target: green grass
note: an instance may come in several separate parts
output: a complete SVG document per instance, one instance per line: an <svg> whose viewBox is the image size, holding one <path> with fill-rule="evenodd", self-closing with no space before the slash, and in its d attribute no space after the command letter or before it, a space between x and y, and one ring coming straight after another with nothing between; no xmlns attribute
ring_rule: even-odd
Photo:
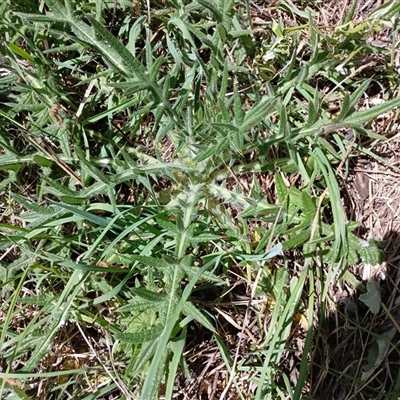
<svg viewBox="0 0 400 400"><path fill-rule="evenodd" d="M221 374L218 396L233 394L240 399L299 399L304 395L311 396L312 357L320 351L318 337L328 317L329 288L343 278L363 291L365 286L347 268L359 261L378 264L382 255L374 241L362 246L343 204L343 186L353 158L362 153L373 155L370 148L385 137L373 129L372 122L400 105L394 50L372 46L368 39L383 28L395 44L400 8L394 0L356 24L352 22L354 9L337 26L327 29L316 24L319 2L304 2L296 8L282 0L264 11L272 16L260 29L248 15L258 13L253 4L231 1L161 2L137 3L118 1L33 0L17 3L7 1L0 4L0 95L1 311L1 399L11 392L15 399L94 399L111 398L170 399L185 380L194 386L205 364L194 356L201 344L214 350ZM366 58L374 55L385 60L385 68L363 76ZM298 377L290 375L285 364L290 354L297 354ZM399 389L399 378L378 395L388 398ZM378 91L383 101L365 108L365 99ZM305 326L301 334L294 321L302 314ZM292 336L298 336L304 347L296 350Z"/></svg>

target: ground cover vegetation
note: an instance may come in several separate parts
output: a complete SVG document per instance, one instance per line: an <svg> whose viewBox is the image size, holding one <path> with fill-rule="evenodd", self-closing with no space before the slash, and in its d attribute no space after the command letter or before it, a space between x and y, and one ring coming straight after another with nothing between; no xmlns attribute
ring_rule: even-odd
<svg viewBox="0 0 400 400"><path fill-rule="evenodd" d="M3 0L0 5L0 274L1 280L0 399L397 399L400 388L399 359L400 320L398 282L400 214L398 114L400 57L398 27L400 4L396 1L215 1Z"/></svg>

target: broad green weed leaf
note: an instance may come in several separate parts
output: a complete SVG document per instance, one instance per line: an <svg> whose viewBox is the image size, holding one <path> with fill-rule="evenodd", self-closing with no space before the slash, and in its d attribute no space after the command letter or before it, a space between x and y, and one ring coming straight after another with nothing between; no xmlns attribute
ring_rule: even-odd
<svg viewBox="0 0 400 400"><path fill-rule="evenodd" d="M243 112L243 107L239 92L237 86L239 85L235 84L234 87L234 92L233 96L234 102L234 116L235 124L236 126L240 126L243 122L245 115L244 110Z"/></svg>
<svg viewBox="0 0 400 400"><path fill-rule="evenodd" d="M163 97L162 90L156 83L151 81L146 73L145 68L130 51L94 18L90 15L87 15L87 18L92 25L92 27L82 21L75 18L59 0L47 0L54 14L70 24L72 31L82 40L94 47L111 63L122 73L130 79L133 75L148 86L159 103L163 103L168 110L172 113L172 107ZM104 41L100 40L95 36L96 32Z"/></svg>
<svg viewBox="0 0 400 400"><path fill-rule="evenodd" d="M121 42L117 39L94 18L88 14L87 17L92 25L96 33L105 40L108 44L107 48L112 50L104 51L104 43L101 42L101 46L99 49L105 57L115 64L117 61L119 66L124 66L120 69L130 76L133 74L140 80L147 83L154 91L157 96L162 93L160 88L151 81L146 73L145 68L129 50L124 47ZM161 95L158 100L159 101L163 100Z"/></svg>
<svg viewBox="0 0 400 400"><path fill-rule="evenodd" d="M109 218L105 218L83 210L78 208L72 207L68 205L64 204L58 204L59 206L60 207L72 212L73 213L78 215L89 221L90 221L97 225L105 227L109 224L110 220Z"/></svg>
<svg viewBox="0 0 400 400"><path fill-rule="evenodd" d="M174 41L172 41L170 37L167 34L166 39L167 46L169 50L169 51L173 58L175 63L173 68L170 73L170 76L175 77L177 76L180 70L181 60L182 62L181 57L175 45Z"/></svg>
<svg viewBox="0 0 400 400"><path fill-rule="evenodd" d="M144 342L142 343L138 354L136 355L132 369L134 373L138 373L142 372L147 362L152 359L160 340L160 336L155 339L156 340Z"/></svg>
<svg viewBox="0 0 400 400"><path fill-rule="evenodd" d="M276 245L263 254L256 254L252 255L246 254L236 254L236 258L243 260L250 261L264 261L273 258L281 253L282 249L283 248L281 243L277 243Z"/></svg>
<svg viewBox="0 0 400 400"><path fill-rule="evenodd" d="M374 266L382 262L384 257L383 252L379 249L378 245L375 241L371 240L367 241L359 238L353 233L351 232L352 228L351 226L348 226L348 230L349 232L348 236L349 242L349 246L358 254L361 259L363 263ZM359 260L358 256L357 259L353 264Z"/></svg>
<svg viewBox="0 0 400 400"><path fill-rule="evenodd" d="M239 218L259 217L263 216L264 221L268 220L274 221L280 209L279 207L268 204L266 201L260 201L255 205L251 205L246 207L245 211L244 211L239 214Z"/></svg>
<svg viewBox="0 0 400 400"><path fill-rule="evenodd" d="M350 101L349 108L351 109L355 107L361 98L365 93L367 89L370 85L371 83L371 79L367 79L359 84L354 91L350 95Z"/></svg>
<svg viewBox="0 0 400 400"><path fill-rule="evenodd" d="M134 288L130 290L136 295L148 301L157 302L164 301L165 299L165 295L161 293L157 293L143 288Z"/></svg>
<svg viewBox="0 0 400 400"><path fill-rule="evenodd" d="M343 101L341 105L341 110L339 115L337 118L338 121L340 121L346 118L346 117L351 111L351 103L350 96L346 93L344 97Z"/></svg>
<svg viewBox="0 0 400 400"><path fill-rule="evenodd" d="M376 342L372 344L368 350L368 357L367 359L368 363L363 367L363 371L361 375L361 380L365 383L377 367L382 363L385 358L393 349L393 346L391 349L391 342L396 332L396 328L392 328L392 329L380 335L380 338L376 339Z"/></svg>
<svg viewBox="0 0 400 400"><path fill-rule="evenodd" d="M133 259L151 267L158 268L165 268L169 266L169 265L165 260L153 257L147 256L137 255L133 255L132 257Z"/></svg>
<svg viewBox="0 0 400 400"><path fill-rule="evenodd" d="M307 122L306 127L309 127L316 123L317 119L318 121L320 107L319 104L319 98L318 91L314 91L313 101L309 101L308 106L308 118Z"/></svg>
<svg viewBox="0 0 400 400"><path fill-rule="evenodd" d="M220 0L222 1L217 1L217 4L219 9L222 16L222 23L226 30L229 32L232 21L233 8L234 4L234 0Z"/></svg>
<svg viewBox="0 0 400 400"><path fill-rule="evenodd" d="M220 103L224 104L226 100L226 95L228 87L228 78L229 74L228 63L225 59L224 66L222 73L222 77L220 80L220 88L218 98L219 103Z"/></svg>
<svg viewBox="0 0 400 400"><path fill-rule="evenodd" d="M312 127L300 129L302 135L313 135L314 137L324 132L326 133L333 132L343 128L353 128L357 129L359 126L361 129L363 124L371 121L378 116L388 112L399 106L400 106L400 98L395 98L365 110L359 111L350 115L342 121L335 121L331 122L323 120L316 122Z"/></svg>
<svg viewBox="0 0 400 400"><path fill-rule="evenodd" d="M141 399L146 400L153 398L158 390L158 384L160 383L155 381L157 371L163 363L165 349L166 349L172 333L175 326L178 321L184 305L192 292L195 285L199 279L210 266L206 265L199 269L197 273L187 284L178 303L172 308L173 300L171 297L170 306L168 312L168 318L163 332L161 333L160 340L157 345L157 349L151 363L149 371L144 383L142 392Z"/></svg>
<svg viewBox="0 0 400 400"><path fill-rule="evenodd" d="M239 130L244 133L254 126L262 121L274 108L276 104L276 100L266 97L257 104L250 109L245 115L243 123L239 126Z"/></svg>
<svg viewBox="0 0 400 400"><path fill-rule="evenodd" d="M49 321L46 325L44 340L41 341L40 345L36 347L28 361L23 367L23 371L33 371L33 370L50 349L54 337L60 326L67 320L72 307L72 304L78 294L82 290L82 286L90 274L87 272L83 274L79 271L74 271L61 294L58 301L54 306L53 310L50 316Z"/></svg>
<svg viewBox="0 0 400 400"><path fill-rule="evenodd" d="M367 293L363 294L359 296L359 300L361 301L368 306L370 310L373 314L377 314L378 313L380 309L381 297L381 292L380 285L378 281L374 279L370 279L367 283Z"/></svg>
<svg viewBox="0 0 400 400"><path fill-rule="evenodd" d="M400 12L400 3L396 0L390 0L377 7L370 15L371 19L375 18L379 19L390 20L396 13Z"/></svg>
<svg viewBox="0 0 400 400"><path fill-rule="evenodd" d="M162 305L161 302L157 302L145 300L139 300L135 299L135 300L119 308L118 311L119 312L123 313L128 312L139 312L147 310L157 311L159 307L163 306Z"/></svg>
<svg viewBox="0 0 400 400"><path fill-rule="evenodd" d="M231 117L229 117L228 120L230 122L215 122L210 124L214 129L223 135L227 135L232 132L238 131L238 130L235 125L234 125L230 123Z"/></svg>
<svg viewBox="0 0 400 400"><path fill-rule="evenodd" d="M187 301L184 305L182 311L184 315L192 317L194 319L209 330L214 333L216 332L214 327L209 321L194 304L189 301Z"/></svg>
<svg viewBox="0 0 400 400"><path fill-rule="evenodd" d="M15 14L24 19L39 22L53 23L55 22L66 23L67 21L62 15L58 16L57 16L53 13L50 12L44 15L42 14L32 14L28 13L16 12Z"/></svg>
<svg viewBox="0 0 400 400"><path fill-rule="evenodd" d="M383 103L375 106L368 109L364 110L354 113L343 121L349 126L355 127L360 126L364 123L371 121L375 118L392 110L400 105L400 96L399 98L395 98L391 100L383 102Z"/></svg>
<svg viewBox="0 0 400 400"><path fill-rule="evenodd" d="M317 209L310 195L304 190L302 192L302 196L301 200L303 208L305 219L308 224L311 224L314 220L315 214L316 216Z"/></svg>
<svg viewBox="0 0 400 400"><path fill-rule="evenodd" d="M175 25L182 33L184 38L190 43L191 47L191 52L192 50L194 54L196 58L196 59L201 66L204 73L207 77L208 79L210 78L210 74L208 70L198 52L196 44L194 40L190 31L190 30L194 29L189 25L191 24L187 24L182 20L178 18L173 18L168 21L168 25ZM212 45L212 43L208 44Z"/></svg>
<svg viewBox="0 0 400 400"><path fill-rule="evenodd" d="M112 272L116 273L120 273L129 274L130 273L129 269L125 268L109 267L104 267L95 265L91 265L79 263L77 263L70 261L58 261L57 264L64 267L69 268L73 270L89 271L93 272L93 271L106 273L107 272L112 273Z"/></svg>
<svg viewBox="0 0 400 400"><path fill-rule="evenodd" d="M276 190L278 195L279 203L281 204L285 201L287 201L288 193L288 189L280 173L276 173L275 176L275 180Z"/></svg>
<svg viewBox="0 0 400 400"><path fill-rule="evenodd" d="M216 156L221 154L229 145L229 139L228 137L224 137L215 145L211 145L204 151L198 155L193 159L193 162L199 162L203 161L212 156Z"/></svg>
<svg viewBox="0 0 400 400"><path fill-rule="evenodd" d="M356 249L350 246L347 254L347 264L350 265L354 265L359 261L359 257L358 253Z"/></svg>
<svg viewBox="0 0 400 400"><path fill-rule="evenodd" d="M129 68L116 50L112 46L108 46L105 42L97 39L94 33L93 28L82 21L77 19L71 14L70 10L62 4L61 0L46 0L46 2L49 6L57 19L67 23L70 25L72 30L78 38L89 44L100 51L111 63L117 67L117 69L126 75L130 75ZM68 5L68 0L66 4Z"/></svg>
<svg viewBox="0 0 400 400"><path fill-rule="evenodd" d="M132 273L128 273L125 277L119 284L114 287L111 286L106 282L103 283L100 288L102 289L103 294L97 297L93 300L93 305L95 305L103 303L108 301L111 299L115 298L123 289Z"/></svg>
<svg viewBox="0 0 400 400"><path fill-rule="evenodd" d="M60 183L55 180L53 180L46 176L42 176L43 181L47 183L44 188L45 193L49 193L54 195L60 198L61 196L65 196L71 198L80 198L84 197L79 192L75 191L64 185ZM102 185L104 185L103 182Z"/></svg>
<svg viewBox="0 0 400 400"><path fill-rule="evenodd" d="M44 215L54 215L60 211L60 207L54 206L56 207L50 207L52 206L46 207L42 206L27 200L24 196L12 192L11 195L18 203L22 204L26 209L34 212L39 215L43 216Z"/></svg>
<svg viewBox="0 0 400 400"><path fill-rule="evenodd" d="M230 124L232 118L231 117L228 111L227 105L225 99L220 97L218 100L219 107L220 111L220 116L224 124ZM213 123L212 125L215 129L219 126L218 125L217 123Z"/></svg>
<svg viewBox="0 0 400 400"><path fill-rule="evenodd" d="M202 281L203 280L214 282L221 285L225 283L225 281L214 274L210 272L206 272L202 277ZM186 265L182 264L182 268L184 271L186 275L189 280L193 277L195 276L198 271L198 267L190 265Z"/></svg>
<svg viewBox="0 0 400 400"><path fill-rule="evenodd" d="M363 241L365 240L358 239L361 245L358 249L361 258L363 262L364 263L373 266L377 265L383 262L384 256L383 252L381 251L373 240L369 240L368 242Z"/></svg>
<svg viewBox="0 0 400 400"><path fill-rule="evenodd" d="M302 66L296 79L296 86L300 86L309 79L310 75L309 74L309 67L307 63Z"/></svg>
<svg viewBox="0 0 400 400"><path fill-rule="evenodd" d="M84 155L80 149L76 148L75 151L79 159L79 161L85 173L89 175L97 181L103 182L105 184L111 186L111 181L99 168L95 167L91 161L86 159Z"/></svg>
<svg viewBox="0 0 400 400"><path fill-rule="evenodd" d="M140 80L136 79L132 79L134 80L129 80L115 83L111 82L109 84L110 87L114 87L123 90L126 96L131 96L131 95L136 93L150 88L148 82L144 82Z"/></svg>
<svg viewBox="0 0 400 400"><path fill-rule="evenodd" d="M112 116L114 114L125 110L131 107L136 105L138 101L136 95L131 99L129 99L120 103L114 107L108 108L108 109L93 116L89 117L82 122L84 125L95 122L103 118ZM146 114L151 111L155 109L158 103L153 101L149 101L146 105L131 113L132 117L138 117Z"/></svg>
<svg viewBox="0 0 400 400"><path fill-rule="evenodd" d="M159 324L149 329L145 329L135 333L117 333L115 336L117 339L127 343L138 344L149 341L153 341L159 337L163 330L163 325Z"/></svg>
<svg viewBox="0 0 400 400"><path fill-rule="evenodd" d="M311 231L310 229L306 229L308 230L303 230L299 233L287 240L283 241L283 249L292 249L302 245L308 241L310 237Z"/></svg>
<svg viewBox="0 0 400 400"><path fill-rule="evenodd" d="M204 7L212 12L218 22L222 22L222 14L215 5L214 3L207 0L197 0L199 4L200 4Z"/></svg>

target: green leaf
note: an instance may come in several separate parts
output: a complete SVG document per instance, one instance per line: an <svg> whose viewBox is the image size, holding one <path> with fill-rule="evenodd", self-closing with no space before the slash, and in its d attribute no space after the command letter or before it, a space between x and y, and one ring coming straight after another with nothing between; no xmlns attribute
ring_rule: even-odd
<svg viewBox="0 0 400 400"><path fill-rule="evenodd" d="M157 302L145 300L136 299L131 302L127 304L126 304L118 309L118 312L124 313L133 312L139 312L143 311L148 310L156 311L158 308L162 306L162 302Z"/></svg>
<svg viewBox="0 0 400 400"><path fill-rule="evenodd" d="M332 122L326 122L325 120L321 120L315 123L312 127L300 129L302 135L311 135L315 136L323 132L327 133L336 131L343 128L362 128L363 124L371 121L375 118L392 110L400 105L400 97L398 97L373 107L352 114L342 121L335 120Z"/></svg>
<svg viewBox="0 0 400 400"><path fill-rule="evenodd" d="M387 101L383 102L383 103L367 109L354 113L349 117L344 120L347 126L355 127L360 126L364 123L371 121L375 118L392 110L400 105L400 97Z"/></svg>
<svg viewBox="0 0 400 400"><path fill-rule="evenodd" d="M138 332L134 333L119 333L115 334L116 338L121 341L133 344L140 344L144 342L153 341L159 337L163 330L163 325L159 324L149 329L142 330Z"/></svg>
<svg viewBox="0 0 400 400"><path fill-rule="evenodd" d="M9 47L13 52L15 54L20 56L28 61L32 62L30 63L35 63L35 59L29 54L25 51L13 43L9 43L8 45Z"/></svg>
<svg viewBox="0 0 400 400"><path fill-rule="evenodd" d="M277 243L276 245L263 254L247 255L249 254L237 254L236 257L243 260L250 261L263 261L274 258L276 256L280 254L282 250L282 245L281 243Z"/></svg>
<svg viewBox="0 0 400 400"><path fill-rule="evenodd" d="M276 104L276 100L266 97L259 102L259 103L254 106L247 112L243 122L239 127L239 130L244 133L254 126L262 121L274 108Z"/></svg>
<svg viewBox="0 0 400 400"><path fill-rule="evenodd" d="M211 2L207 0L197 0L199 4L200 4L207 9L211 11L218 22L221 22L222 20L222 15L221 13L215 5Z"/></svg>
<svg viewBox="0 0 400 400"><path fill-rule="evenodd" d="M233 98L234 100L234 116L235 124L236 126L240 126L243 122L245 115L243 108L241 98L238 90L238 86L236 83L234 86Z"/></svg>
<svg viewBox="0 0 400 400"><path fill-rule="evenodd" d="M351 111L351 103L350 96L346 93L344 97L343 101L341 105L341 111L337 119L339 121L343 120Z"/></svg>
<svg viewBox="0 0 400 400"><path fill-rule="evenodd" d="M239 218L248 218L264 216L264 221L268 220L266 219L274 221L276 217L280 210L280 208L269 204L265 201L261 201L254 205L248 206L244 211L239 214Z"/></svg>
<svg viewBox="0 0 400 400"><path fill-rule="evenodd" d="M126 96L131 96L131 95L136 93L150 88L148 82L145 82L138 79L131 79L133 80L129 80L115 83L112 82L108 84L110 85L108 86L123 90Z"/></svg>
<svg viewBox="0 0 400 400"><path fill-rule="evenodd" d="M130 290L136 295L148 301L156 302L160 302L165 300L165 295L161 293L157 293L143 288L134 288Z"/></svg>
<svg viewBox="0 0 400 400"><path fill-rule="evenodd" d="M198 267L196 266L182 264L181 267L189 280L198 272ZM225 281L209 271L202 276L202 280L204 280L214 282L220 285L225 283Z"/></svg>
<svg viewBox="0 0 400 400"><path fill-rule="evenodd" d="M72 262L66 261L64 262L59 262L58 265L75 270L86 271L94 271L106 273L107 272L124 273L128 274L130 272L128 268L106 267L98 266L94 265L90 265Z"/></svg>
<svg viewBox="0 0 400 400"><path fill-rule="evenodd" d="M94 29L108 44L107 48L111 49L111 55L108 51L104 51L104 42L101 43L101 48L102 54L112 62L118 61L118 65L125 66L120 70L127 72L135 74L138 79L146 83L154 90L154 94L157 95L159 101L162 101L162 92L161 88L149 79L145 68L128 49L122 45L122 43L118 40L102 25L94 18L88 14L87 17ZM115 57L115 60L112 58Z"/></svg>
<svg viewBox="0 0 400 400"><path fill-rule="evenodd" d="M315 159L319 166L325 179L326 184L328 188L330 197L330 201L334 222L333 226L335 234L335 239L331 251L332 260L336 262L347 253L348 244L344 211L341 202L341 196L335 172L332 168L330 161L320 147L315 147L314 152Z"/></svg>
<svg viewBox="0 0 400 400"><path fill-rule="evenodd" d="M35 348L30 357L23 367L23 371L27 371L32 372L41 360L49 351L51 347L53 339L57 332L59 327L67 320L71 310L72 304L77 296L81 291L84 284L89 275L87 272L83 274L79 271L74 271L63 290L58 301L54 305L44 332L44 337L40 344Z"/></svg>
<svg viewBox="0 0 400 400"><path fill-rule="evenodd" d="M148 361L152 359L153 356L160 341L160 337L157 337L155 340L151 341L143 342L141 345L140 351L139 352L135 357L133 368L132 368L134 372L138 374L142 372L145 367L145 365Z"/></svg>
<svg viewBox="0 0 400 400"><path fill-rule="evenodd" d="M279 203L281 204L285 201L287 201L288 193L288 189L284 182L284 181L280 173L276 173L275 176L275 183L276 189L278 196Z"/></svg>
<svg viewBox="0 0 400 400"><path fill-rule="evenodd" d="M307 122L306 127L309 127L316 123L317 119L318 120L320 108L319 103L319 93L316 89L314 92L313 101L309 101L308 104L308 118Z"/></svg>
<svg viewBox="0 0 400 400"><path fill-rule="evenodd" d="M378 7L370 14L370 18L375 18L379 19L390 20L394 15L400 11L400 3L396 0L390 0L386 2L385 2Z"/></svg>
<svg viewBox="0 0 400 400"><path fill-rule="evenodd" d="M373 314L377 314L379 312L380 308L381 298L381 294L380 285L378 281L374 279L370 279L367 283L367 293L363 294L359 296L359 300L361 301L368 306L370 310Z"/></svg>
<svg viewBox="0 0 400 400"><path fill-rule="evenodd" d="M194 236L190 239L190 242L196 244L202 243L206 243L213 240L219 240L221 237L221 235L219 235L208 233L201 233L201 234Z"/></svg>
<svg viewBox="0 0 400 400"><path fill-rule="evenodd" d="M108 225L111 219L107 218L101 217L92 213L84 211L81 209L64 204L58 204L58 206L72 212L73 213L80 216L85 219L92 222L97 225L102 226L104 227Z"/></svg>
<svg viewBox="0 0 400 400"><path fill-rule="evenodd" d="M160 340L157 344L157 349L153 358L143 386L141 399L146 400L153 399L158 392L159 385L159 381L157 381L157 372L163 362L164 355L167 345L171 338L171 335L179 318L184 306L193 290L194 287L198 280L209 267L209 265L206 265L199 269L197 273L187 284L178 303L172 309L172 301L171 303L171 307L166 325L163 332L161 333Z"/></svg>
<svg viewBox="0 0 400 400"><path fill-rule="evenodd" d="M308 193L304 190L303 189L301 198L303 209L304 215L306 222L311 224L314 220L315 215L317 211L317 209L312 199Z"/></svg>
<svg viewBox="0 0 400 400"><path fill-rule="evenodd" d="M372 239L367 242L358 238L360 246L358 247L358 251L363 262L364 263L373 266L377 265L383 262L384 257L384 253L380 250L376 244Z"/></svg>
<svg viewBox="0 0 400 400"><path fill-rule="evenodd" d="M185 374L188 368L185 361L182 356L184 352L186 343L186 330L184 327L181 334L179 339L173 342L170 342L169 346L173 355L173 357L169 364L167 374L168 372L168 378L165 395L165 399L172 399L175 386L176 382L176 378L178 373L178 367L183 365L183 370Z"/></svg>
<svg viewBox="0 0 400 400"><path fill-rule="evenodd" d="M232 20L233 10L234 4L234 0L224 0L222 1L218 1L217 3L222 16L222 22L227 31L230 31L230 27Z"/></svg>
<svg viewBox="0 0 400 400"><path fill-rule="evenodd" d="M138 255L132 255L133 259L151 267L158 268L163 268L168 267L168 263L166 262L162 259L154 257Z"/></svg>
<svg viewBox="0 0 400 400"><path fill-rule="evenodd" d="M196 156L193 160L193 162L200 162L212 156L219 155L229 146L229 139L228 137L224 137L215 145L210 144L210 146L204 151Z"/></svg>
<svg viewBox="0 0 400 400"><path fill-rule="evenodd" d="M196 307L192 302L188 301L184 304L182 311L186 316L190 316L202 325L212 332L215 333L215 329L214 327L204 315Z"/></svg>
<svg viewBox="0 0 400 400"><path fill-rule="evenodd" d="M126 61L121 56L119 52L113 46L114 43L110 42L109 45L97 39L92 28L82 21L74 17L71 12L70 7L66 8L61 2L60 0L46 0L46 2L51 8L51 9L58 21L62 21L69 24L72 30L76 35L77 37L100 51L102 55L106 57L112 64L116 66L118 70L129 76L130 75L129 71L130 69ZM101 31L106 28L102 27ZM112 36L110 32L108 36ZM113 41L116 41L115 37ZM90 16L88 16L89 20Z"/></svg>
<svg viewBox="0 0 400 400"><path fill-rule="evenodd" d="M303 230L299 233L287 240L283 242L283 249L292 249L302 245L307 242L310 237L311 231L310 229L306 229L308 230Z"/></svg>
<svg viewBox="0 0 400 400"><path fill-rule="evenodd" d="M363 371L361 375L361 380L365 383L377 367L382 364L382 363L386 357L393 349L391 346L391 342L397 330L393 327L392 329L384 333L372 344L368 350L368 355L367 359L368 363L363 367Z"/></svg>
<svg viewBox="0 0 400 400"><path fill-rule="evenodd" d="M350 97L350 101L349 108L351 109L355 107L358 103L361 97L366 93L367 89L370 85L371 81L371 79L367 79L364 81L359 83L354 91L354 92L351 93Z"/></svg>

